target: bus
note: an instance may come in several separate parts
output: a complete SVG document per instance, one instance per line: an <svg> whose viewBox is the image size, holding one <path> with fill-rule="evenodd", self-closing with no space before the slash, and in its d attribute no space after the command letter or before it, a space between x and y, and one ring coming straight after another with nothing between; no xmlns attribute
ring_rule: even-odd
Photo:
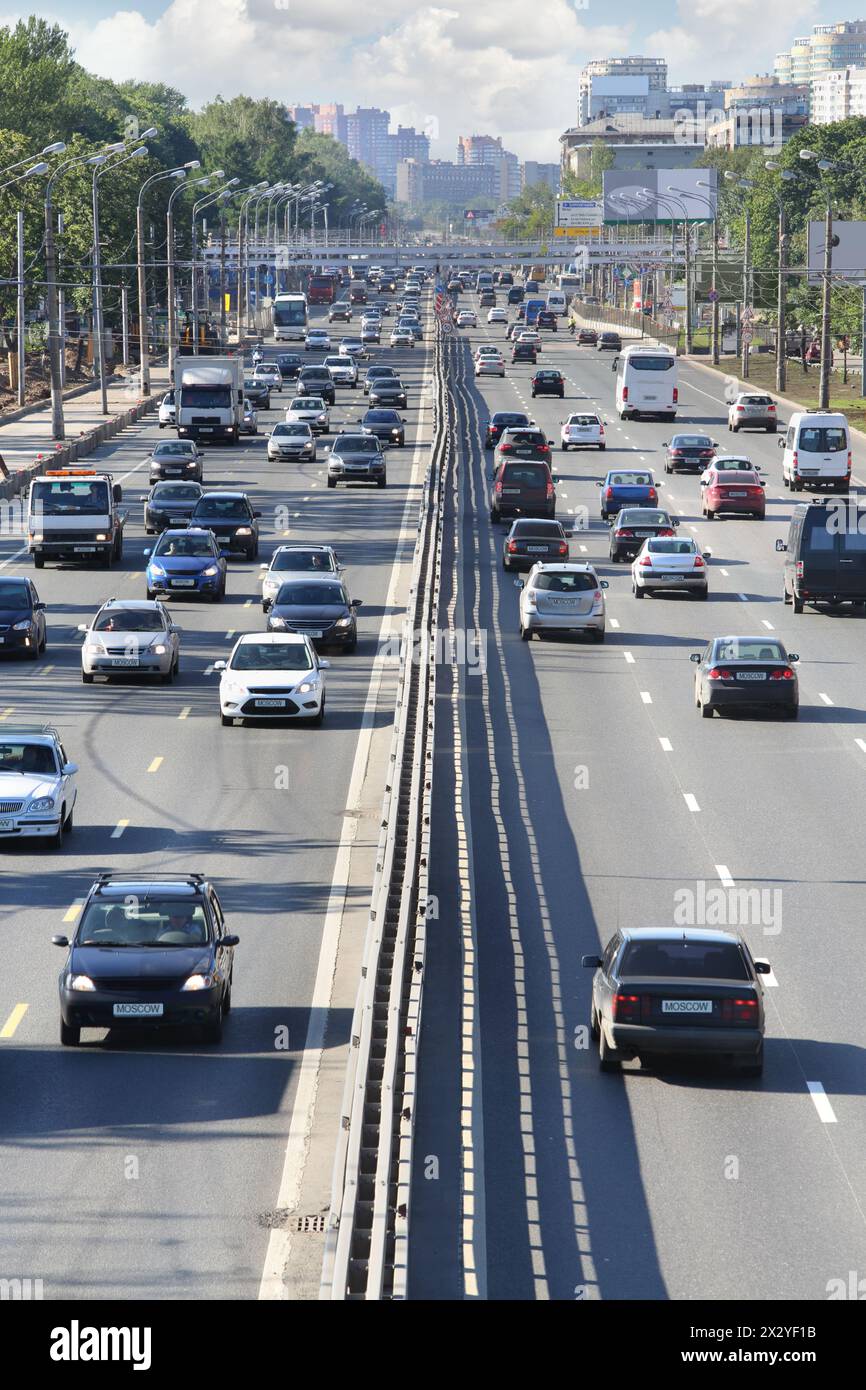
<svg viewBox="0 0 866 1390"><path fill-rule="evenodd" d="M280 341L302 340L306 337L307 321L307 297L301 293L281 293L274 298L273 309L274 339Z"/></svg>
<svg viewBox="0 0 866 1390"><path fill-rule="evenodd" d="M616 408L621 420L643 416L660 416L670 421L675 420L678 406L678 365L675 353L668 347L628 346L614 360L612 369L617 371L616 394Z"/></svg>

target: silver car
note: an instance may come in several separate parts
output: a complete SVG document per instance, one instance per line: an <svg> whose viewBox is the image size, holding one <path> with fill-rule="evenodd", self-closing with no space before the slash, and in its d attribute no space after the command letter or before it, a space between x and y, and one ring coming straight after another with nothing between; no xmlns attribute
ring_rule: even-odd
<svg viewBox="0 0 866 1390"><path fill-rule="evenodd" d="M243 404L243 409L242 422L240 428L240 433L248 435L258 435L258 413L255 407L249 400L245 398Z"/></svg>
<svg viewBox="0 0 866 1390"><path fill-rule="evenodd" d="M589 633L596 642L604 642L606 621L604 590L608 589L608 581L599 579L593 567L586 563L551 562L535 564L525 580L516 580L515 585L521 590L519 628L521 638L527 642L536 633L546 631L580 633Z"/></svg>
<svg viewBox="0 0 866 1390"><path fill-rule="evenodd" d="M85 635L82 650L82 682L92 684L96 675L106 676L136 674L157 676L166 684L173 682L179 668L179 630L172 622L168 612L159 600L110 599L100 609L90 624L80 624L77 629Z"/></svg>
<svg viewBox="0 0 866 1390"><path fill-rule="evenodd" d="M742 428L760 428L771 433L777 433L777 406L768 394L756 392L741 392L729 406L728 415L728 430L736 433Z"/></svg>
<svg viewBox="0 0 866 1390"><path fill-rule="evenodd" d="M0 746L0 839L47 838L51 847L60 847L64 832L72 829L77 793L75 779L78 765L68 761L57 730L49 725L20 728L4 724Z"/></svg>
<svg viewBox="0 0 866 1390"><path fill-rule="evenodd" d="M259 566L264 573L262 583L262 608L266 613L283 583L291 574L322 574L336 578L345 570L332 546L319 544L305 545L281 545L274 551L270 564Z"/></svg>
<svg viewBox="0 0 866 1390"><path fill-rule="evenodd" d="M316 442L309 423L296 421L289 423L277 423L267 438L267 455L269 462L281 458L316 460Z"/></svg>
<svg viewBox="0 0 866 1390"><path fill-rule="evenodd" d="M330 419L329 408L323 398L318 396L306 396L293 398L285 414L285 423L305 423L309 425L313 433L327 433L330 429Z"/></svg>
<svg viewBox="0 0 866 1390"><path fill-rule="evenodd" d="M701 551L693 539L655 537L644 541L632 564L632 591L635 598L642 599L645 594L668 590L687 591L700 600L708 597L707 561L711 558L711 550Z"/></svg>

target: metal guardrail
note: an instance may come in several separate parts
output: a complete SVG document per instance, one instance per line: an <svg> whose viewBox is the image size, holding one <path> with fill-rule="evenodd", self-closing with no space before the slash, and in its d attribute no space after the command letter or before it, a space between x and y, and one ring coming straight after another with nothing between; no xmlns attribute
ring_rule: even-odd
<svg viewBox="0 0 866 1390"><path fill-rule="evenodd" d="M335 1157L320 1298L333 1300L398 1299L406 1298L408 1225L411 1189L411 1154L414 1120L416 1046L420 1021L425 946L434 720L436 643L434 639L441 570L441 511L450 446L441 337L435 351L434 448L423 486L408 612L403 627L397 705L360 986L353 1015L350 1053L343 1099L341 1132Z"/></svg>

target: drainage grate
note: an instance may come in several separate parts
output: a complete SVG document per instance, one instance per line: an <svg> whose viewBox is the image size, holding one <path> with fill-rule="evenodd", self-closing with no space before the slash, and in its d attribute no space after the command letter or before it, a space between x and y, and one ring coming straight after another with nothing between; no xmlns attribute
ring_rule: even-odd
<svg viewBox="0 0 866 1390"><path fill-rule="evenodd" d="M296 1233L324 1233L325 1229L326 1216L323 1214L299 1216L296 1221Z"/></svg>

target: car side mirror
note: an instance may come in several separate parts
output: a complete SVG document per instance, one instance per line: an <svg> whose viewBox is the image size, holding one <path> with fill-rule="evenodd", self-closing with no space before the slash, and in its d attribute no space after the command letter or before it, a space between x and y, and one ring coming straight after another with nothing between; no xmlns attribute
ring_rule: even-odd
<svg viewBox="0 0 866 1390"><path fill-rule="evenodd" d="M138 501L145 504L148 500L148 494L144 494L139 496Z"/></svg>
<svg viewBox="0 0 866 1390"><path fill-rule="evenodd" d="M253 513L253 517L255 518L259 518L263 515L262 514L261 510L254 510Z"/></svg>
<svg viewBox="0 0 866 1390"><path fill-rule="evenodd" d="M709 549L701 552L703 560L708 560L712 558L712 553Z"/></svg>
<svg viewBox="0 0 866 1390"><path fill-rule="evenodd" d="M786 552L788 547L786 542L781 539L777 539L775 543L775 548L776 552Z"/></svg>
<svg viewBox="0 0 866 1390"><path fill-rule="evenodd" d="M753 958L753 963L757 974L770 974L772 969L769 960L762 958Z"/></svg>
<svg viewBox="0 0 866 1390"><path fill-rule="evenodd" d="M260 570L266 570L270 567L265 563L262 563L259 567Z"/></svg>
<svg viewBox="0 0 866 1390"><path fill-rule="evenodd" d="M585 954L581 956L581 965L585 968L600 968L602 964L602 960L600 956L596 955Z"/></svg>
<svg viewBox="0 0 866 1390"><path fill-rule="evenodd" d="M318 668L321 669L326 670L331 668L331 663L328 659L323 659L318 661Z"/></svg>
<svg viewBox="0 0 866 1390"><path fill-rule="evenodd" d="M171 624L168 629L169 633L173 635L177 635L181 633L182 629L175 624Z"/></svg>
<svg viewBox="0 0 866 1390"><path fill-rule="evenodd" d="M514 579L514 587L522 590L525 586L524 580L520 579Z"/></svg>
<svg viewBox="0 0 866 1390"><path fill-rule="evenodd" d="M363 605L363 600L357 598L353 598L350 602L350 606L359 607Z"/></svg>
<svg viewBox="0 0 866 1390"><path fill-rule="evenodd" d="M88 624L77 624L77 631L84 633L88 631Z"/></svg>
<svg viewBox="0 0 866 1390"><path fill-rule="evenodd" d="M217 949L233 947L239 944L240 939L237 935L231 934L227 934L215 942Z"/></svg>
<svg viewBox="0 0 866 1390"><path fill-rule="evenodd" d="M51 943L56 946L64 947L68 947L70 943L67 936L59 934L56 934L51 937Z"/></svg>
<svg viewBox="0 0 866 1390"><path fill-rule="evenodd" d="M272 431L267 431L265 438L270 439L271 437Z"/></svg>
<svg viewBox="0 0 866 1390"><path fill-rule="evenodd" d="M148 548L143 551L143 553L144 557L148 557L150 556L152 552L152 548Z"/></svg>
<svg viewBox="0 0 866 1390"><path fill-rule="evenodd" d="M787 659L790 664L794 664L799 662L800 658L799 654L795 653L789 653Z"/></svg>
<svg viewBox="0 0 866 1390"><path fill-rule="evenodd" d="M76 774L79 770L79 765L73 762L67 762L62 766L61 771L63 775L70 776Z"/></svg>
<svg viewBox="0 0 866 1390"><path fill-rule="evenodd" d="M122 486L119 484L114 484L112 490L112 494L114 502L122 502Z"/></svg>
<svg viewBox="0 0 866 1390"><path fill-rule="evenodd" d="M698 664L701 662L702 658L700 653L692 653L689 658L691 663Z"/></svg>
<svg viewBox="0 0 866 1390"><path fill-rule="evenodd" d="M42 612L46 611L47 607L46 603L42 601L36 601L33 605L34 611L38 612Z"/></svg>
<svg viewBox="0 0 866 1390"><path fill-rule="evenodd" d="M716 449L720 447L717 441L711 441L712 447Z"/></svg>
<svg viewBox="0 0 866 1390"><path fill-rule="evenodd" d="M214 663L213 671L221 671L227 668L227 662L224 660L219 660Z"/></svg>

